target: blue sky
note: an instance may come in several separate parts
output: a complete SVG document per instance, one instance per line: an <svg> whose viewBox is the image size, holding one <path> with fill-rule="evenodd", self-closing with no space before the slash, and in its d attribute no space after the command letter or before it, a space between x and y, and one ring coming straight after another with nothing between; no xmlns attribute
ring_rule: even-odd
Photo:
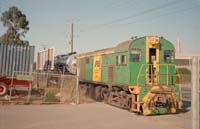
<svg viewBox="0 0 200 129"><path fill-rule="evenodd" d="M71 22L74 22L74 45L76 52L81 53L116 46L119 42L130 39L132 36L136 36L140 37L148 35L156 35L165 37L175 45L179 34L180 35L181 45L181 53L186 54L200 54L200 0L0 0L0 10L1 14L11 6L15 5L25 14L30 23L29 25L30 29L26 36L26 38L31 44L36 46L36 51L41 50L45 47L54 47L57 54L62 54L70 51L69 41L70 39L70 26ZM5 28L0 23L0 36L5 32Z"/></svg>

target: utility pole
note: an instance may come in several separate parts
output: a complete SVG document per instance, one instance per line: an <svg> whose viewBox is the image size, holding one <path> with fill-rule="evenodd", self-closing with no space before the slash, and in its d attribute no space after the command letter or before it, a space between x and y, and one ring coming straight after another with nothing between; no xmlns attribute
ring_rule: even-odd
<svg viewBox="0 0 200 129"><path fill-rule="evenodd" d="M80 21L77 19L70 19L72 20L67 20L68 23L71 23L71 33L69 43L71 47L70 53L71 51L71 53L74 52L74 23Z"/></svg>
<svg viewBox="0 0 200 129"><path fill-rule="evenodd" d="M71 25L71 54L73 51L73 37L74 39L73 32L73 22Z"/></svg>

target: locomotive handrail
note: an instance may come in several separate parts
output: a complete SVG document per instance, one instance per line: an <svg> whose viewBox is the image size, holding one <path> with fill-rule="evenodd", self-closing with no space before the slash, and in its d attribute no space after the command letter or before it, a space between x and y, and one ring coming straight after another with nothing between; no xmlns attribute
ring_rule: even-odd
<svg viewBox="0 0 200 129"><path fill-rule="evenodd" d="M170 66L176 66L173 64L158 64L157 62L156 67L159 66L160 67L161 66L165 66L166 68L166 73L155 73L151 74L153 73L150 74L148 69L146 68L148 68L147 65L148 66L152 66L153 68L153 64L142 64L142 66L140 68L137 78L137 85L139 85L139 81L142 75L143 76L152 75L156 75L157 77L157 81L156 79L157 83L161 83L159 81L159 77L165 75L166 77L166 85L169 85L169 77L173 77L177 75L171 74L168 73L169 67ZM144 66L145 66L145 74L141 74L142 71ZM147 79L146 81L145 79L145 85L146 83ZM152 83L153 85L153 80Z"/></svg>
<svg viewBox="0 0 200 129"><path fill-rule="evenodd" d="M142 64L142 66L140 68L139 73L137 77L137 86L138 84L139 76L141 73L143 66L147 64Z"/></svg>
<svg viewBox="0 0 200 129"><path fill-rule="evenodd" d="M169 76L165 76L168 74L153 74L156 75L164 76L169 77L180 77L178 75L170 74L167 75ZM141 74L140 77L143 76L150 75L152 74ZM137 84L139 85L138 81ZM169 84L170 83L166 84L169 85Z"/></svg>

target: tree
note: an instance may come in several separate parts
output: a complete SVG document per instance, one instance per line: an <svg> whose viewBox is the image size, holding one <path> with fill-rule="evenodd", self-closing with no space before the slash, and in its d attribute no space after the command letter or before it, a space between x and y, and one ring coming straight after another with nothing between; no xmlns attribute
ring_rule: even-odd
<svg viewBox="0 0 200 129"><path fill-rule="evenodd" d="M3 34L0 38L0 43L17 44L27 44L28 46L28 41L25 41L21 39L21 37L25 37L25 34L29 29L28 25L29 23L26 18L25 14L22 13L17 7L13 6L14 7L10 7L9 10L4 12L1 17L1 22L3 22L3 26L8 28L5 34Z"/></svg>

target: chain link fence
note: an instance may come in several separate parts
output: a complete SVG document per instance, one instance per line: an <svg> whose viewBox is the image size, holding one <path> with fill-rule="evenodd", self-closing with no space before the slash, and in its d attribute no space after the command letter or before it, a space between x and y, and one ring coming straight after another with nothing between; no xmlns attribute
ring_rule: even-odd
<svg viewBox="0 0 200 129"><path fill-rule="evenodd" d="M200 105L200 91L199 84L200 80L199 76L200 72L199 66L200 68L200 58L197 56L191 56L188 58L187 56L183 56L182 59L178 59L182 62L176 65L177 74L179 74L178 81L179 85L180 83L182 97L183 103L183 110L182 108L181 112L190 112L191 114L191 116L184 117L184 121L188 121L189 118L191 121L191 128L194 129L198 129L199 127L199 119L200 113L199 109Z"/></svg>
<svg viewBox="0 0 200 129"><path fill-rule="evenodd" d="M33 89L37 91L40 91L42 104L43 103L61 103L72 102L76 102L76 85L77 77L72 75L55 74L51 73L36 73L32 76L34 76L33 85ZM31 96L34 97L34 94ZM34 98L33 99L34 101Z"/></svg>
<svg viewBox="0 0 200 129"><path fill-rule="evenodd" d="M15 85L11 86L7 95L3 97L0 98L0 102L3 103L27 104L42 104L69 103L76 103L79 96L79 91L77 88L77 76L73 75L55 74L56 73L46 72L34 72L32 73L28 73L32 78L30 82L30 85ZM15 79L17 75L25 75L25 73L21 73L16 72L15 71L14 76Z"/></svg>
<svg viewBox="0 0 200 129"><path fill-rule="evenodd" d="M192 79L191 74L179 74L178 78L179 76L179 81L178 82L181 88L182 98L185 102L186 101L191 102L191 93Z"/></svg>

